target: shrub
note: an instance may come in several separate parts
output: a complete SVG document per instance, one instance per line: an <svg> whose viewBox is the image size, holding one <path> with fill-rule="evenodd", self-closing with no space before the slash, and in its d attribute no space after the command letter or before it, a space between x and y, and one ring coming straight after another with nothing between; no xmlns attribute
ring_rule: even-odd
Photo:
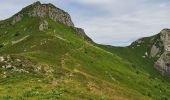
<svg viewBox="0 0 170 100"><path fill-rule="evenodd" d="M166 97L162 97L161 100L168 100L168 98Z"/></svg>
<svg viewBox="0 0 170 100"><path fill-rule="evenodd" d="M54 94L56 98L62 97L63 95L63 93L57 90L52 93Z"/></svg>
<svg viewBox="0 0 170 100"><path fill-rule="evenodd" d="M4 47L4 45L2 44L0 44L0 48Z"/></svg>
<svg viewBox="0 0 170 100"><path fill-rule="evenodd" d="M101 100L106 100L104 96L102 96L98 99Z"/></svg>
<svg viewBox="0 0 170 100"><path fill-rule="evenodd" d="M6 95L8 96L3 96L2 99L5 100L11 100L12 98L13 97Z"/></svg>
<svg viewBox="0 0 170 100"><path fill-rule="evenodd" d="M151 97L151 93L149 91L147 95L147 96Z"/></svg>
<svg viewBox="0 0 170 100"><path fill-rule="evenodd" d="M16 36L16 37L20 35L20 33L18 31L17 34L16 32L14 36Z"/></svg>
<svg viewBox="0 0 170 100"><path fill-rule="evenodd" d="M137 74L141 73L137 70L136 73Z"/></svg>
<svg viewBox="0 0 170 100"><path fill-rule="evenodd" d="M28 91L24 93L24 97L31 97L35 95L31 92L33 91Z"/></svg>

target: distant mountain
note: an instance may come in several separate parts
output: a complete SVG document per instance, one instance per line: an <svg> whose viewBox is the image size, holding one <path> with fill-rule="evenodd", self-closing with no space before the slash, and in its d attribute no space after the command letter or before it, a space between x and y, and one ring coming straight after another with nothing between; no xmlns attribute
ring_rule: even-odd
<svg viewBox="0 0 170 100"><path fill-rule="evenodd" d="M160 71L163 75L169 76L170 74L170 67L169 69L170 65L170 29L163 29L160 33L152 37L151 36L147 46L148 50L146 52L150 58L155 60L155 61L154 65L156 69ZM144 38L142 39L141 39L137 41L138 43L139 46L141 44L139 43L145 42L145 38Z"/></svg>
<svg viewBox="0 0 170 100"><path fill-rule="evenodd" d="M40 2L36 2L24 8L19 12L10 18L0 21L0 99L5 100L20 100L24 99L43 100L54 100L58 99L65 100L168 100L170 97L169 65L169 29L165 29L155 36L139 39L127 47L116 47L97 44L85 34L83 29L75 27L68 13L56 7L52 4L41 4Z"/></svg>

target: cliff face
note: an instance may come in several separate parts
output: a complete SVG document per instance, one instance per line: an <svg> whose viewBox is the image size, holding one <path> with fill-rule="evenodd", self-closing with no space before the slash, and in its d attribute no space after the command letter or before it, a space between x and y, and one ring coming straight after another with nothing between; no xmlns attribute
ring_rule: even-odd
<svg viewBox="0 0 170 100"><path fill-rule="evenodd" d="M36 2L31 5L25 8L20 12L17 14L13 16L11 24L14 24L22 19L23 16L26 15L33 17L48 17L57 22L57 21L62 23L68 26L74 26L74 25L69 14L66 12L58 8L51 4L41 4L40 2Z"/></svg>
<svg viewBox="0 0 170 100"><path fill-rule="evenodd" d="M154 63L154 67L164 75L170 76L170 29L163 29L161 32L151 37L148 37L142 38L132 43L133 44L129 46L134 49L135 47L139 47L142 46L140 51L142 51L143 53L142 49L144 49L144 54L143 58L147 58L146 57L151 60L155 61Z"/></svg>
<svg viewBox="0 0 170 100"><path fill-rule="evenodd" d="M163 73L161 74L165 74L169 76L170 76L170 29L165 29L161 31L160 34L160 41L162 41L163 49L162 55L160 57L156 62L155 65L156 69L157 69Z"/></svg>
<svg viewBox="0 0 170 100"><path fill-rule="evenodd" d="M145 47L147 51L144 51L148 54L148 58L151 59L155 60L154 67L164 75L170 76L170 29L163 29L160 33L154 36L140 39L133 43L138 43L134 45L138 45L142 44L141 41L146 43L145 44L143 47L144 49Z"/></svg>

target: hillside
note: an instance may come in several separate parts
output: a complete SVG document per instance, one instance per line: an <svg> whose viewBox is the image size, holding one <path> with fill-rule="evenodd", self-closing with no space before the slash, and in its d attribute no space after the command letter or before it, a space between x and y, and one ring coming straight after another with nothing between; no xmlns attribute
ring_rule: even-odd
<svg viewBox="0 0 170 100"><path fill-rule="evenodd" d="M131 46L125 47L116 47L100 45L95 43L84 33L83 29L75 27L69 14L51 4L41 4L39 1L33 4L28 6L10 18L2 21L0 21L0 99L5 100L20 100L24 99L37 100L54 100L58 99L65 100L138 100L166 100L170 99L170 82L168 77L161 75L159 71L154 68L154 64L157 59L156 57L151 58L145 53L150 50L153 43L149 41L153 37L143 38L144 43L134 42Z"/></svg>

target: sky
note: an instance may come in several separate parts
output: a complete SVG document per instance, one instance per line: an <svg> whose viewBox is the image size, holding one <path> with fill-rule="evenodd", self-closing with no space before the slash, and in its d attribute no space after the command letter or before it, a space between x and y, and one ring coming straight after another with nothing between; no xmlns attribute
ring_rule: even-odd
<svg viewBox="0 0 170 100"><path fill-rule="evenodd" d="M64 10L70 14L75 25L77 27L83 28L88 36L93 39L96 43L117 46L125 46L129 45L134 41L142 37L152 36L153 35L159 33L162 29L166 28L170 28L170 0L38 0L42 3L52 3L56 6ZM36 0L2 0L0 4L0 20L3 20L10 17L19 11L26 6L33 3L34 2L36 2Z"/></svg>

